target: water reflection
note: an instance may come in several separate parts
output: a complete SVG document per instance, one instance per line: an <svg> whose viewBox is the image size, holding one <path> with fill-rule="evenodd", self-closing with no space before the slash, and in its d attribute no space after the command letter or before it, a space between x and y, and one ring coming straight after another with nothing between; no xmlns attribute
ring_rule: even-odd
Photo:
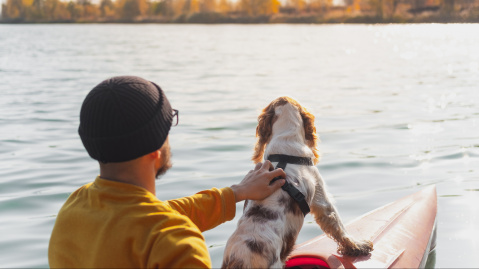
<svg viewBox="0 0 479 269"><path fill-rule="evenodd" d="M279 95L291 95L313 111L321 140L322 161L318 166L336 200L342 218L346 221L412 193L426 185L437 184L439 199L438 225L440 229L437 250L432 254L438 267L477 267L477 224L479 148L478 135L479 35L479 25L423 25L149 25L1 25L0 38L0 59L0 93L0 216L0 249L3 267L47 267L46 250L55 215L70 193L96 176L99 169L85 152L77 135L79 108L87 92L100 81L114 75L134 74L157 81L166 92L171 103L183 113L184 119L171 135L174 167L157 185L157 195L163 199L178 198L206 188L228 186L237 182L253 166L250 161L258 111ZM214 267L220 267L224 243L235 227L237 218L205 234ZM322 231L308 218L297 242L319 235ZM237 216L241 214L242 205L238 205Z"/></svg>

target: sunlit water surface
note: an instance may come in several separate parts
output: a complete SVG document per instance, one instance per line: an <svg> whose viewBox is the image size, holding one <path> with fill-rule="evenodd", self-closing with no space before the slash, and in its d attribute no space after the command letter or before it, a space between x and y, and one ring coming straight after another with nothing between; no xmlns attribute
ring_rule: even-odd
<svg viewBox="0 0 479 269"><path fill-rule="evenodd" d="M88 157L77 134L78 118L81 103L90 89L105 78L116 75L138 75L159 83L175 108L180 110L180 124L170 131L174 166L157 184L157 196L163 200L189 195L207 188L229 186L240 181L253 166L251 160L258 111L279 95L290 95L312 110L316 117L316 125L321 137L322 160L318 166L333 195L342 218L347 222L373 209L434 184L438 192L438 242L435 267L479 267L477 256L479 252L479 25L221 25L217 26L195 25L0 25L0 267L48 267L47 247L56 214L71 192L94 179L98 172L97 164ZM236 219L205 233L214 267L220 266L225 243L241 214L242 204L238 204ZM307 215L298 243L323 233Z"/></svg>

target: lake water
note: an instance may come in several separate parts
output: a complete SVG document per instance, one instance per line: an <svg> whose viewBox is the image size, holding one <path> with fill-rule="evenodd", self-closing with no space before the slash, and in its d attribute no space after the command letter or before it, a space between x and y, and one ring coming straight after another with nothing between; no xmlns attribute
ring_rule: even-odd
<svg viewBox="0 0 479 269"><path fill-rule="evenodd" d="M97 164L88 157L77 134L78 118L81 103L90 89L102 80L115 75L138 75L158 83L166 92L172 106L180 111L180 124L172 129L170 137L174 166L157 184L157 196L163 200L189 195L204 189L227 186L239 182L253 165L250 159L255 141L256 118L260 110L278 95L290 95L312 110L321 139L322 160L318 166L336 202L343 220L347 222L373 209L434 184L438 192L438 236L435 267L479 267L479 107L479 25L222 25L0 25L0 267L48 267L47 247L56 214L71 192L94 179L98 172ZM225 242L234 229L242 210L242 203L238 203L236 219L205 233L214 267L220 266ZM323 233L308 215L297 243Z"/></svg>

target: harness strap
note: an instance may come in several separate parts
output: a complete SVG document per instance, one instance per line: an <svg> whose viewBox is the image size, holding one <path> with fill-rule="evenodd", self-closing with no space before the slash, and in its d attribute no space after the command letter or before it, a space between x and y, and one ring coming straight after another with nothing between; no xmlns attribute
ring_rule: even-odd
<svg viewBox="0 0 479 269"><path fill-rule="evenodd" d="M276 168L280 168L285 169L288 163L293 164L313 166L313 162L312 162L311 158L279 154L272 154L274 155L269 155L267 159L272 162L278 162ZM286 180L285 184L281 188L288 193L298 204L304 216L310 212L309 206L305 199L305 197L294 185L290 183ZM276 177L269 183L271 184L281 177Z"/></svg>

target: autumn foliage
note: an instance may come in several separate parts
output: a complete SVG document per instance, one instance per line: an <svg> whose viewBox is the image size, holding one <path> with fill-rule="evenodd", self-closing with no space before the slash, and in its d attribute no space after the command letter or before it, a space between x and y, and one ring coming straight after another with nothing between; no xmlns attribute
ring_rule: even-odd
<svg viewBox="0 0 479 269"><path fill-rule="evenodd" d="M34 22L49 21L65 22L72 21L79 22L83 21L87 22L92 21L138 21L150 19L167 19L178 18L182 16L189 16L200 13L210 13L229 14L234 13L254 16L275 14L279 12L280 4L278 0L240 0L235 3L225 0L108 0L101 0L97 5L88 0L72 0L68 1L56 0L5 0L2 6L1 20L5 20L23 22Z"/></svg>
<svg viewBox="0 0 479 269"><path fill-rule="evenodd" d="M2 4L0 22L14 23L31 22L157 22L242 23L265 23L269 22L300 23L350 22L368 23L380 22L479 22L479 0L333 0L161 0L92 0L50 0L0 0Z"/></svg>

